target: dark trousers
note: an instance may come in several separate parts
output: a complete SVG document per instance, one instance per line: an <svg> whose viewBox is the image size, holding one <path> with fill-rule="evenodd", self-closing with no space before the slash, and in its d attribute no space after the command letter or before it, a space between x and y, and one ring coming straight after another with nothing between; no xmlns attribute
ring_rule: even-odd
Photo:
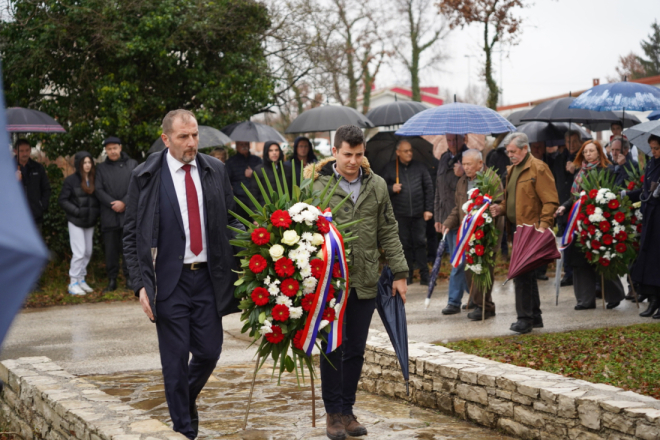
<svg viewBox="0 0 660 440"><path fill-rule="evenodd" d="M348 415L353 414L353 408L356 398L356 392L364 361L364 355L369 328L375 307L375 299L359 300L355 289L351 289L344 315L344 321L342 345L332 353L320 357L320 364L322 387L322 396L327 414L340 413ZM325 352L326 344L322 344L322 348Z"/></svg>
<svg viewBox="0 0 660 440"><path fill-rule="evenodd" d="M581 266L575 267L573 272L574 292L578 306L591 307L595 306L596 296L596 284L601 282L601 277L590 265ZM607 303L613 303L622 301L625 296L624 287L618 277L613 280L605 280L605 285L601 286Z"/></svg>
<svg viewBox="0 0 660 440"><path fill-rule="evenodd" d="M411 274L415 267L420 268L420 277L428 277L428 269L426 245L426 223L422 217L396 217L398 223L400 239L406 260Z"/></svg>
<svg viewBox="0 0 660 440"><path fill-rule="evenodd" d="M536 271L531 271L514 278L515 298L517 317L519 321L522 321L532 326L534 318L540 318L542 313L540 309L540 299L536 275Z"/></svg>
<svg viewBox="0 0 660 440"><path fill-rule="evenodd" d="M495 312L495 305L492 299L492 292L494 281L491 285L490 288L485 291L485 303L484 300L484 290L473 282L474 273L466 269L465 274L467 283L470 290L470 296L472 303L481 308L485 307L485 310L491 312ZM494 280L494 267L490 267L490 272L491 280Z"/></svg>
<svg viewBox="0 0 660 440"><path fill-rule="evenodd" d="M214 369L220 356L223 339L222 319L217 314L215 296L210 276L207 268L194 271L183 269L180 279L170 296L164 300L156 302L157 318L156 323L166 397L174 430L181 433L191 439L196 438L191 423L191 411L195 401ZM189 362L189 353L193 354Z"/></svg>
<svg viewBox="0 0 660 440"><path fill-rule="evenodd" d="M120 256L122 256L122 268L124 275L127 280L129 279L128 271L125 259L123 257L123 229L112 229L114 230L103 231L103 237L105 252L106 267L107 273L109 279L116 279L119 272L119 264Z"/></svg>
<svg viewBox="0 0 660 440"><path fill-rule="evenodd" d="M435 222L433 218L432 218L426 222L426 228L427 250L427 262L434 262L436 257L437 249L439 244L437 231L435 229Z"/></svg>

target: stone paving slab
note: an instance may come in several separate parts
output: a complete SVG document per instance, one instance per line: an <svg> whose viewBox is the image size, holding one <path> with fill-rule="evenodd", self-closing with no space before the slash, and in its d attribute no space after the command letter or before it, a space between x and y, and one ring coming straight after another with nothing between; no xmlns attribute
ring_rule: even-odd
<svg viewBox="0 0 660 440"><path fill-rule="evenodd" d="M298 387L294 373L282 375L281 386L277 386L277 378L271 379L271 368L266 364L258 374L247 430L243 432L242 427L254 364L241 364L217 368L198 399L198 407L200 414L200 440L220 439L225 440L280 440L301 439L318 440L325 439L325 416L318 379L315 384L317 424L315 429L311 427L311 404L312 398L308 377L302 389ZM360 439L400 439L447 440L451 439L480 440L505 440L511 438L489 429L432 410L424 409L403 401L359 391L355 409L356 415L369 431L369 435ZM161 373L156 370L106 375L86 376L86 380L97 385L106 393L119 398L123 404L145 411L150 416L170 425L170 419L165 400Z"/></svg>

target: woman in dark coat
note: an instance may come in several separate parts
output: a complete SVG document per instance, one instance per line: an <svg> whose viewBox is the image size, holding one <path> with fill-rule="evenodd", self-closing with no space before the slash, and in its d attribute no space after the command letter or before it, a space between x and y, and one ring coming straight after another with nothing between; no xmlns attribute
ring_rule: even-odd
<svg viewBox="0 0 660 440"><path fill-rule="evenodd" d="M74 159L75 172L64 180L58 203L66 213L72 252L72 257L69 275L70 275L69 293L73 295L84 295L94 290L85 282L86 268L92 256L94 227L99 216L100 208L99 203L94 193L95 166L91 154L85 151L77 152Z"/></svg>
<svg viewBox="0 0 660 440"><path fill-rule="evenodd" d="M260 181L265 190L268 191L268 187L264 180L262 170L265 170L268 180L275 192L278 188L273 169L273 163L275 163L276 172L281 185L286 182L287 187L290 193L292 186L292 178L291 167L288 163L284 163L284 154L278 143L271 141L265 143L263 150L263 163L254 168L254 173L259 176ZM250 192L255 196L260 203L265 202L255 178L252 178ZM285 178L285 182L282 181L282 167L284 170ZM296 183L300 186L300 181Z"/></svg>
<svg viewBox="0 0 660 440"><path fill-rule="evenodd" d="M577 302L574 310L581 310L592 309L596 307L596 287L601 278L594 269L592 265L586 258L585 254L573 242L570 247L565 250L565 257L568 263L574 268L573 275L574 292ZM579 170L576 174L571 191L572 197L558 208L555 217L559 217L569 210L576 198L576 194L579 194L582 190L581 184L585 177L592 171L597 171L604 168L611 169L603 148L598 141L587 141L582 146L576 156L574 163ZM618 277L613 280L605 280L604 292L608 310L617 307L625 296L624 288Z"/></svg>
<svg viewBox="0 0 660 440"><path fill-rule="evenodd" d="M299 182L300 170L310 163L316 163L318 160L314 152L312 143L308 137L299 136L294 140L293 149L290 159L287 163L292 169L295 163L296 179Z"/></svg>
<svg viewBox="0 0 660 440"><path fill-rule="evenodd" d="M642 223L642 229L639 252L632 269L631 276L634 283L639 285L638 293L649 298L649 305L646 311L639 314L643 317L652 317L660 320L660 272L658 271L660 259L660 188L660 141L660 137L652 135L649 139L652 157L648 161L645 172L643 186L641 190L632 191L628 194L633 202L641 201Z"/></svg>

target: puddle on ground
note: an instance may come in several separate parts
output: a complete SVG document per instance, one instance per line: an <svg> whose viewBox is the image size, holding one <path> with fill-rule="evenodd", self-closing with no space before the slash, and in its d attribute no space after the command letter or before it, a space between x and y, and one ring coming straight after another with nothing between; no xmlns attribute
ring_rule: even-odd
<svg viewBox="0 0 660 440"><path fill-rule="evenodd" d="M281 386L277 386L277 378L271 380L271 370L266 365L258 374L246 430L242 429L255 364L218 367L197 400L200 417L200 440L289 440L294 439L317 440L328 439L325 435L325 417L319 381L315 381L316 427L312 427L312 395L308 377L298 388L295 375L282 375ZM394 399L359 391L355 411L358 420L367 426L369 434L360 439L425 440L508 440L512 438L442 413L425 409ZM123 402L147 412L150 416L170 425L171 423L165 400L162 375L159 371L146 371L119 374L87 376L87 380L94 383L109 394L119 396Z"/></svg>

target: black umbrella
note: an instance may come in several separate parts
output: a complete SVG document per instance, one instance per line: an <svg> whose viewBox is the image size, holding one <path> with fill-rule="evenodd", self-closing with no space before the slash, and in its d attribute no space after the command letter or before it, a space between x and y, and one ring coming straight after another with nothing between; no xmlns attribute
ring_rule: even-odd
<svg viewBox="0 0 660 440"><path fill-rule="evenodd" d="M368 141L366 145L366 156L369 161L371 167L376 174L381 174L387 164L394 161L396 157L396 146L399 140L403 139L407 141L412 145L413 151L413 159L426 165L431 176L434 177L436 172L435 164L438 162L433 155L433 145L422 138L417 136L410 137L398 136L391 132L379 132Z"/></svg>
<svg viewBox="0 0 660 440"><path fill-rule="evenodd" d="M522 110L516 111L510 114L507 118L513 125L517 127L525 123L520 120L531 110L529 109L524 109L526 110Z"/></svg>
<svg viewBox="0 0 660 440"><path fill-rule="evenodd" d="M282 142L286 142L286 140L278 131L271 127L266 125L250 121L245 121L243 122L231 124L221 129L222 132L231 138L231 140L241 142L263 142L272 141L280 143Z"/></svg>
<svg viewBox="0 0 660 440"><path fill-rule="evenodd" d="M433 293L435 285L436 280L440 269L442 257L444 253L446 246L446 238L444 234L438 246L434 263L431 273L427 292L427 296L425 300L425 308L428 308L430 303L430 299Z"/></svg>
<svg viewBox="0 0 660 440"><path fill-rule="evenodd" d="M408 396L409 394L409 367L408 344L407 324L404 304L400 295L392 296L392 286L394 277L389 267L385 266L381 274L378 285L378 294L376 300L376 307L395 351L406 383L406 390Z"/></svg>
<svg viewBox="0 0 660 440"><path fill-rule="evenodd" d="M198 148L206 148L224 145L228 144L232 142L230 138L219 130L208 126L199 126L199 141ZM152 145L149 149L148 154L161 151L166 147L160 136Z"/></svg>
<svg viewBox="0 0 660 440"><path fill-rule="evenodd" d="M565 122L586 123L601 122L610 123L621 119L612 112L600 112L584 109L574 109L569 107L575 98L571 97L563 98L546 101L539 104L528 112L525 116L521 118L522 122L536 121L551 122Z"/></svg>
<svg viewBox="0 0 660 440"><path fill-rule="evenodd" d="M565 133L570 129L579 132L582 140L589 140L593 138L587 132L576 124L562 123L551 123L536 121L524 123L523 124L517 127L517 132L525 133L528 137L530 142L541 142L552 143L556 141L563 141Z"/></svg>
<svg viewBox="0 0 660 440"><path fill-rule="evenodd" d="M305 111L301 114L290 124L284 133L307 133L329 131L334 131L341 126L346 125L355 125L362 128L373 128L374 124L366 117L351 107L326 105Z"/></svg>
<svg viewBox="0 0 660 440"><path fill-rule="evenodd" d="M35 110L17 107L6 109L6 117L7 123L6 128L8 132L25 133L65 133L66 131L57 121L45 113Z"/></svg>
<svg viewBox="0 0 660 440"><path fill-rule="evenodd" d="M372 122L374 126L391 126L404 124L409 119L416 114L427 109L428 108L419 102L409 101L399 101L375 107L366 114L367 119Z"/></svg>
<svg viewBox="0 0 660 440"><path fill-rule="evenodd" d="M635 116L629 113L623 114L623 111L612 111L619 119L619 123L623 122L623 127L628 128L641 123L641 121ZM611 122L597 122L593 123L588 123L583 125L588 129L595 132L607 130L611 129Z"/></svg>

